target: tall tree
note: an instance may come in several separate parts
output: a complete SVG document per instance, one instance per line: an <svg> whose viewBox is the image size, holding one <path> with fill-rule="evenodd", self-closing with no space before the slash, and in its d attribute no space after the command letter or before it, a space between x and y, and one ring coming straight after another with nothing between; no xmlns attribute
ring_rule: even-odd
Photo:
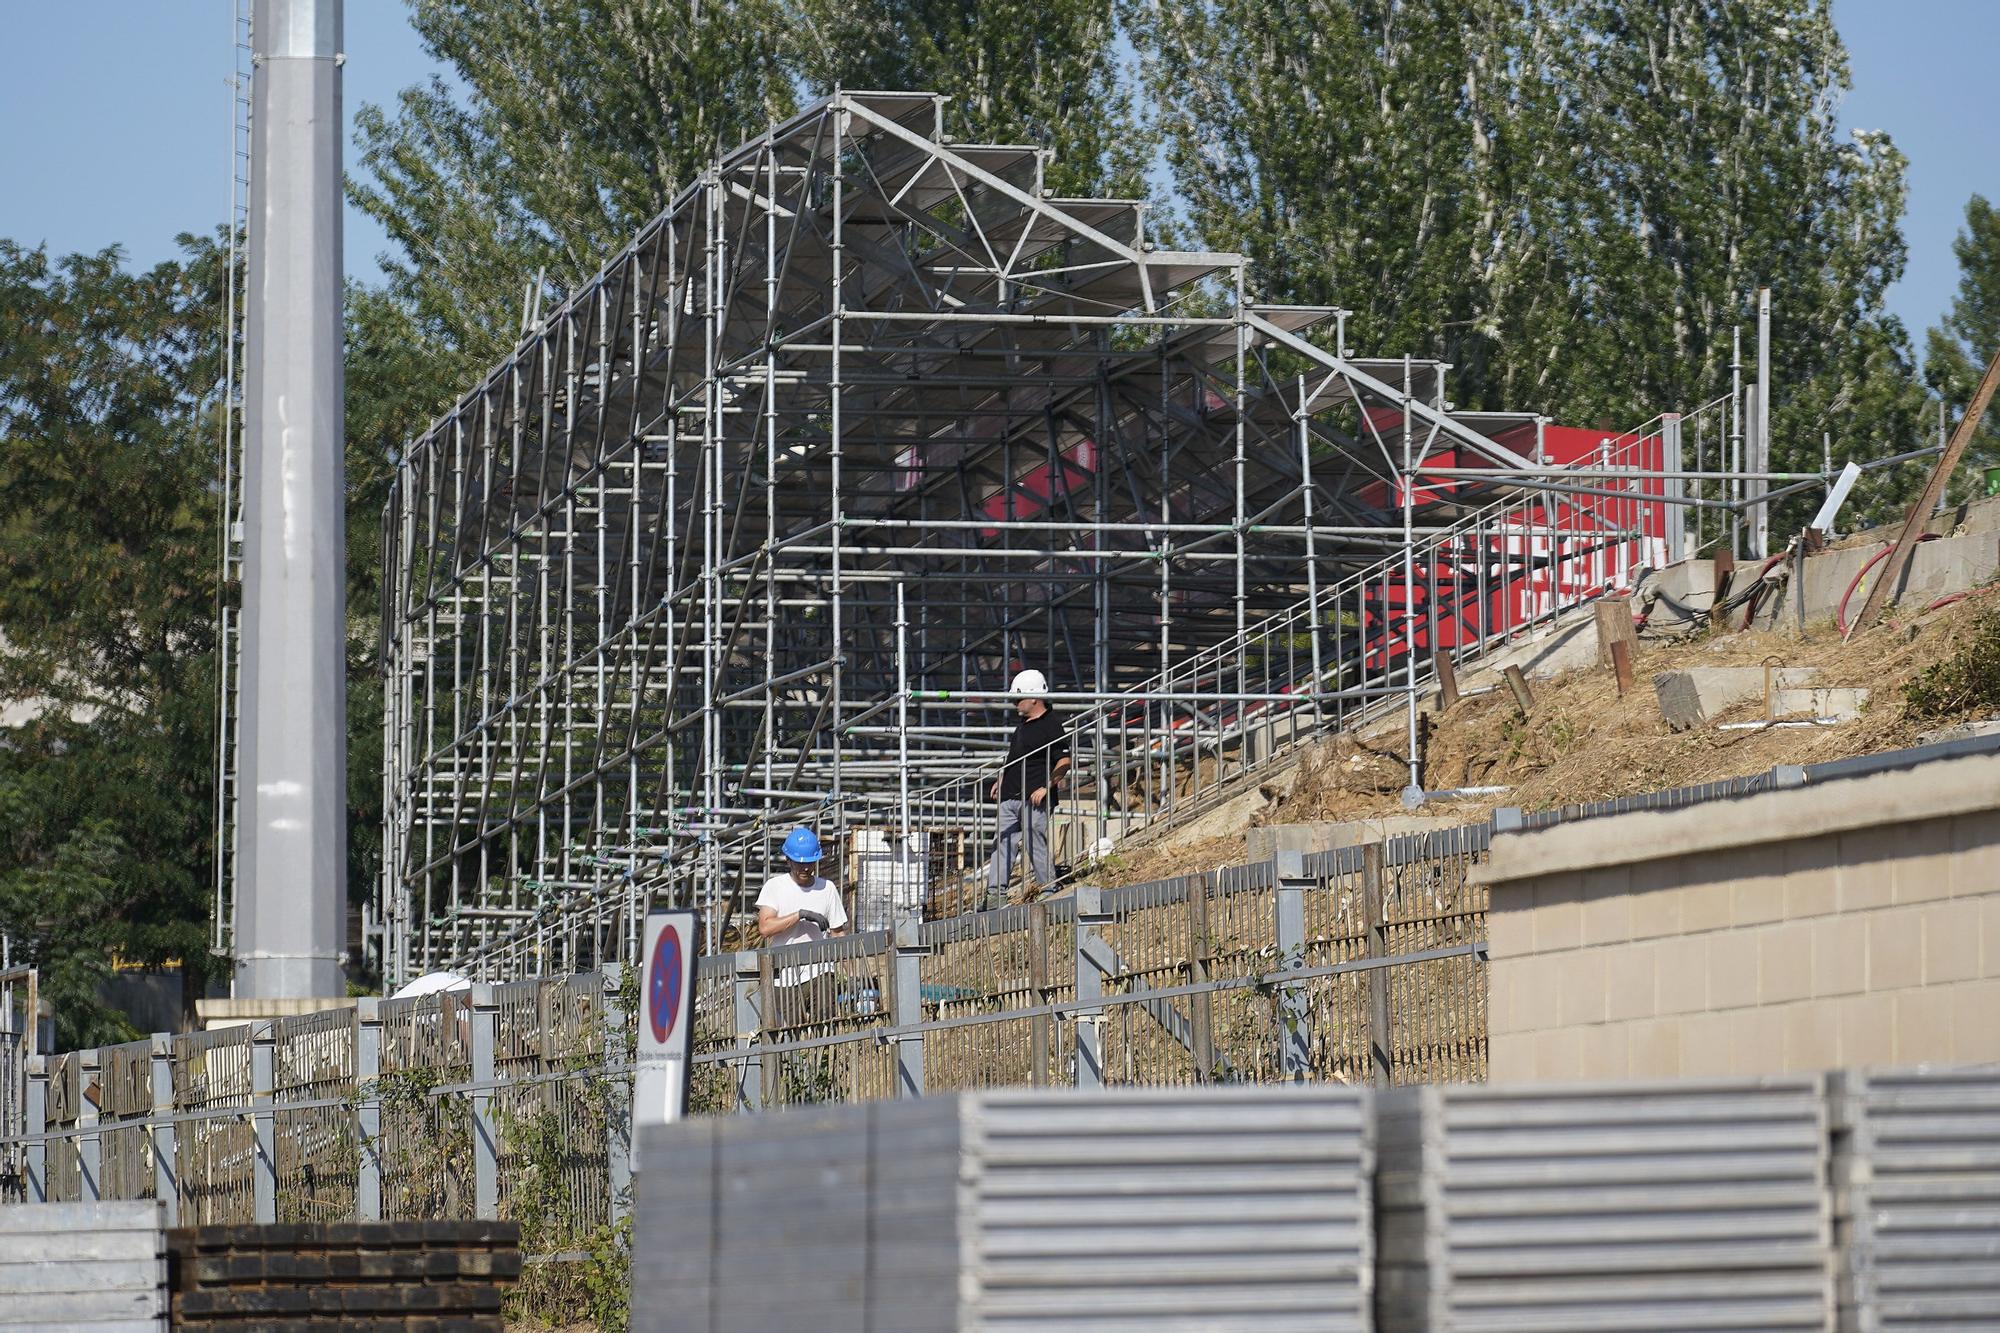
<svg viewBox="0 0 2000 1333"><path fill-rule="evenodd" d="M1340 0L1300 7L1255 0L1161 0L1132 14L1149 91L1190 221L1212 243L1245 250L1270 298L1353 306L1350 341L1376 351L1437 356L1456 365L1454 397L1466 406L1536 408L1573 422L1634 424L1661 409L1685 409L1726 389L1732 328L1750 320L1758 285L1776 290L1773 435L1777 462L1817 460L1822 429L1856 457L1906 448L1916 419L1906 334L1881 301L1902 266L1903 159L1883 135L1841 141L1833 113L1848 81L1846 55L1822 0Z"/></svg>
<svg viewBox="0 0 2000 1333"><path fill-rule="evenodd" d="M1142 193L1147 148L1118 68L1116 0L973 0L795 0L791 59L808 85L824 93L835 88L935 91L949 95L948 130L959 141L1033 144L1054 150L1046 177L1048 187L1065 196Z"/></svg>
<svg viewBox="0 0 2000 1333"><path fill-rule="evenodd" d="M1927 333L1924 376L1955 418L1962 415L1988 362L2000 348L2000 212L1983 196L1974 194L1965 208L1966 224L1952 246L1960 268L1959 289L1945 318ZM1968 455L1954 479L1954 490L1962 493L1982 487L1979 473L1986 467L2000 465L2000 426L1990 412L1976 430Z"/></svg>
<svg viewBox="0 0 2000 1333"><path fill-rule="evenodd" d="M411 0L412 21L428 53L453 74L404 91L394 114L366 105L357 116L357 137L366 174L349 185L354 200L385 227L394 250L384 263L390 285L424 341L439 394L460 390L511 345L519 328L525 285L541 274L558 294L582 282L701 171L717 150L753 136L793 106L793 87L780 61L781 14L772 0Z"/></svg>
<svg viewBox="0 0 2000 1333"><path fill-rule="evenodd" d="M222 256L212 244L183 236L187 259L135 275L121 268L116 250L51 261L45 251L0 243L0 402L0 489L9 499L0 527L0 618L7 644L0 656L0 704L13 710L13 724L0 732L0 928L43 974L64 1042L85 1043L122 1036L124 1023L100 1002L99 987L113 957L151 965L179 959L192 986L208 972L217 508L215 496Z"/></svg>

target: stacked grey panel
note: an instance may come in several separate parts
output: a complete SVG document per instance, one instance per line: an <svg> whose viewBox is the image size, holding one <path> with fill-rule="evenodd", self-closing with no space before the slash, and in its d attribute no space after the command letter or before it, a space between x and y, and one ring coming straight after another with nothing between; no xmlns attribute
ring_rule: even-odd
<svg viewBox="0 0 2000 1333"><path fill-rule="evenodd" d="M0 1207L0 1329L8 1333L83 1328L93 1333L164 1328L167 1314L167 1265L159 1204L152 1201L39 1204Z"/></svg>
<svg viewBox="0 0 2000 1333"><path fill-rule="evenodd" d="M1845 1077L1845 1106L1852 1132L1836 1161L1847 1214L1847 1267L1842 1294L1842 1326L1871 1333L1920 1328L2000 1328L2000 1065L1976 1068L1857 1073Z"/></svg>
<svg viewBox="0 0 2000 1333"><path fill-rule="evenodd" d="M1344 1088L975 1094L772 1116L696 1121L643 1135L634 1272L635 1328L742 1330L1133 1329L1364 1330L1370 1327L1372 1134L1366 1093Z"/></svg>
<svg viewBox="0 0 2000 1333"><path fill-rule="evenodd" d="M1372 1133L1364 1093L1324 1087L1046 1094L989 1093L965 1101L966 1247L971 1263L965 1326L994 1329L1368 1329L1372 1287Z"/></svg>
<svg viewBox="0 0 2000 1333"><path fill-rule="evenodd" d="M1381 1109L1381 1322L1384 1329L1497 1330L1828 1328L1832 1317L1832 1265L1825 1101L1818 1077L1753 1081L1504 1088L1415 1088L1386 1097Z"/></svg>

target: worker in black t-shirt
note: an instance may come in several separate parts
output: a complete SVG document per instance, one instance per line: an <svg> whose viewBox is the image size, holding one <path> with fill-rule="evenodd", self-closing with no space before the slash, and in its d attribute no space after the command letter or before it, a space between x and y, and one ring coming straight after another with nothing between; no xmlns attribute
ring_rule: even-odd
<svg viewBox="0 0 2000 1333"><path fill-rule="evenodd" d="M1015 728L1001 776L990 785L988 795L999 802L996 845L989 869L987 907L1004 906L1019 841L1025 836L1030 874L1040 892L1053 887L1055 877L1049 847L1048 824L1056 789L1072 764L1065 729L1046 703L1047 681L1041 672L1030 669L1016 674L1011 686L1022 721Z"/></svg>

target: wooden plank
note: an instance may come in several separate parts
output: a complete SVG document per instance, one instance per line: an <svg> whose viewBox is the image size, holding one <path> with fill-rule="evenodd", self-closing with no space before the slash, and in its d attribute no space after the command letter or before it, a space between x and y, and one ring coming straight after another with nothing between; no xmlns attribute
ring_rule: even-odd
<svg viewBox="0 0 2000 1333"><path fill-rule="evenodd" d="M160 1228L158 1205L150 1200L77 1203L22 1204L0 1207L0 1237L24 1234L43 1234L59 1231L154 1231Z"/></svg>
<svg viewBox="0 0 2000 1333"><path fill-rule="evenodd" d="M1447 711L1457 703L1460 697L1453 664L1449 652L1440 651L1434 654L1434 669L1439 688L1438 708L1440 713Z"/></svg>
<svg viewBox="0 0 2000 1333"><path fill-rule="evenodd" d="M63 1260L86 1262L133 1260L154 1257L164 1251L159 1232L141 1232L67 1233L55 1232L40 1236L14 1236L0 1244L0 1269L10 1264L27 1264Z"/></svg>
<svg viewBox="0 0 2000 1333"><path fill-rule="evenodd" d="M9 1294L0 1304L0 1325L29 1322L68 1325L109 1318L130 1319L165 1313L164 1290L156 1289L145 1292L123 1292L32 1294Z"/></svg>
<svg viewBox="0 0 2000 1333"><path fill-rule="evenodd" d="M1630 649L1626 643L1620 641L1611 643L1612 662L1619 695L1623 697L1632 689L1633 679Z"/></svg>
<svg viewBox="0 0 2000 1333"><path fill-rule="evenodd" d="M1524 675L1518 666L1508 666L1504 672L1505 679L1522 714L1526 716L1533 708L1533 694Z"/></svg>
<svg viewBox="0 0 2000 1333"><path fill-rule="evenodd" d="M51 1259L39 1262L14 1262L12 1253L0 1261L0 1298L23 1294L86 1293L151 1290L165 1281L165 1261L162 1255L113 1260Z"/></svg>
<svg viewBox="0 0 2000 1333"><path fill-rule="evenodd" d="M1911 509L1893 551L1868 594L1861 611L1849 625L1847 639L1874 622L1903 578L1915 547L1950 478L1970 444L2000 382L2000 351L1996 351L1980 380L1972 400L1932 472L1926 486Z"/></svg>
<svg viewBox="0 0 2000 1333"><path fill-rule="evenodd" d="M1629 598L1602 598L1593 605L1598 646L1599 666L1610 666L1612 662L1612 648L1614 644L1624 643L1630 651L1637 648L1637 639Z"/></svg>
<svg viewBox="0 0 2000 1333"><path fill-rule="evenodd" d="M1723 604L1728 595L1734 572L1734 553L1729 547L1717 547L1713 557L1713 597L1709 614L1712 627L1721 627L1726 619L1726 613L1723 609Z"/></svg>

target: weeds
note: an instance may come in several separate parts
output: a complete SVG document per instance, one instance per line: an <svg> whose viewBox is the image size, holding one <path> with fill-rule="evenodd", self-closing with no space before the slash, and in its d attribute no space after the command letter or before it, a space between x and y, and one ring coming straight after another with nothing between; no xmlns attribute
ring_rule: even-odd
<svg viewBox="0 0 2000 1333"><path fill-rule="evenodd" d="M1940 719L1977 711L2000 712L2000 613L1984 612L1970 627L1969 633L1950 656L1927 667L1903 687L1907 716L1917 720Z"/></svg>

